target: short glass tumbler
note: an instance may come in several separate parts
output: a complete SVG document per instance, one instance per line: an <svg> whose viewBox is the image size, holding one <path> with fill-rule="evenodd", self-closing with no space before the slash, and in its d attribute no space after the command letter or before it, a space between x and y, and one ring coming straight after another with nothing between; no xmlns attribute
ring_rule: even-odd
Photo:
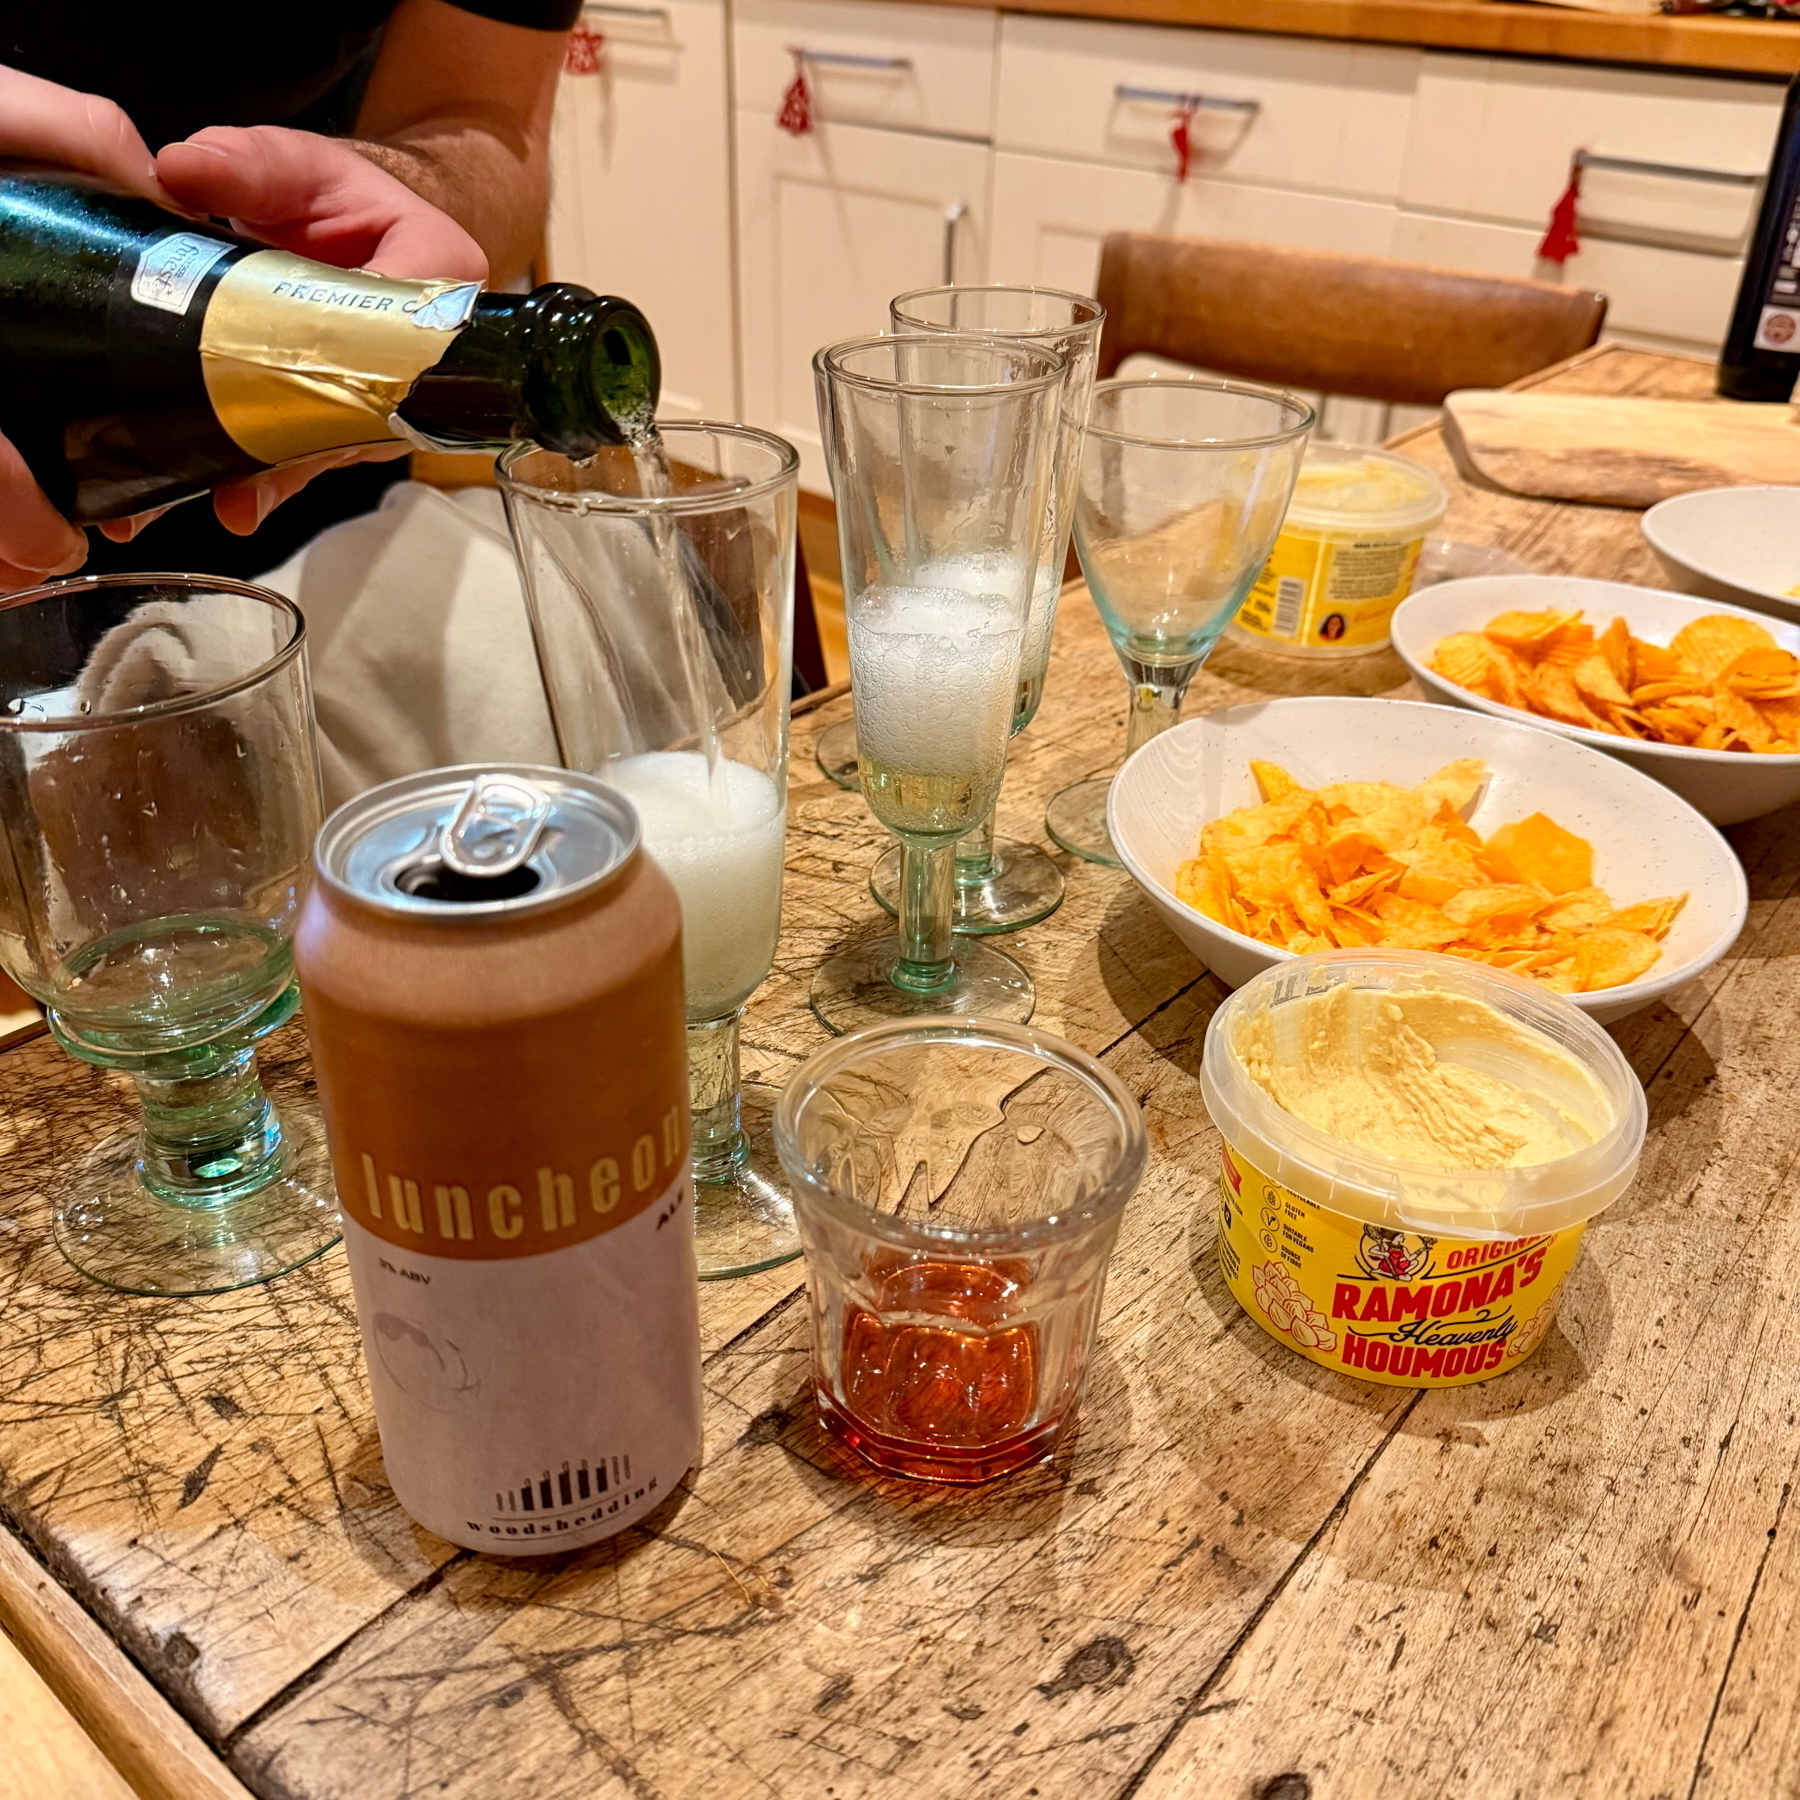
<svg viewBox="0 0 1800 1800"><path fill-rule="evenodd" d="M0 602L0 965L47 1008L55 1038L77 1058L133 1077L142 1109L142 1128L105 1140L71 1166L52 1204L56 1243L91 1278L126 1292L177 1296L223 1291L267 1279L316 1257L338 1237L336 1199L317 1115L301 1100L285 1100L279 1115L259 1080L254 1045L298 1006L289 944L322 806L301 617L289 599L243 583L177 574L137 574L52 583Z"/></svg>
<svg viewBox="0 0 1800 1800"><path fill-rule="evenodd" d="M776 1114L776 1141L796 1198L806 1255L814 1340L815 1390L825 1428L883 1473L949 1483L983 1482L1048 1456L1075 1412L1096 1332L1106 1269L1125 1205L1144 1171L1147 1136L1132 1093L1095 1058L1044 1032L977 1018L894 1022L853 1032L805 1063L786 1089Z"/></svg>
<svg viewBox="0 0 1800 1800"><path fill-rule="evenodd" d="M799 1238L768 1131L777 1091L741 1078L738 1034L744 1005L772 968L779 933L783 879L798 457L785 440L747 427L699 422L662 424L658 449L610 449L579 462L526 444L501 456L501 481L560 755L566 767L598 775L627 796L641 819L644 845L678 890L683 918L698 1266L706 1279L742 1275L798 1256Z"/></svg>

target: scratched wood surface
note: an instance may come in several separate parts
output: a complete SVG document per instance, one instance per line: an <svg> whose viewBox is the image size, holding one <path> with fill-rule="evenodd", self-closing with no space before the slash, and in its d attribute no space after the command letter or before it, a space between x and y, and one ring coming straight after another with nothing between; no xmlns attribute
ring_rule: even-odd
<svg viewBox="0 0 1800 1800"><path fill-rule="evenodd" d="M871 1479L818 1430L808 1404L804 1308L796 1269L703 1291L709 1422L704 1466L647 1528L583 1554L517 1565L453 1550L410 1525L385 1487L340 1255L251 1293L195 1302L122 1301L82 1282L46 1243L45 1198L70 1158L128 1116L115 1088L41 1038L0 1058L0 1504L23 1540L266 1800L748 1800L752 1796L882 1800L1600 1796L1765 1796L1794 1790L1795 1549L1781 1525L1800 1442L1792 1428L1800 1224L1786 1205L1800 1045L1790 974L1800 956L1800 836L1782 815L1733 830L1755 900L1744 940L1703 982L1616 1029L1652 1097L1652 1136L1639 1185L1594 1228L1551 1339L1526 1368L1483 1385L1425 1396L1336 1377L1284 1352L1238 1312L1213 1268L1211 1178L1218 1146L1197 1091L1201 1036L1223 990L1164 930L1124 876L1074 864L1062 912L1010 944L1037 979L1040 1022L1102 1055L1143 1098L1154 1156L1115 1255L1099 1352L1079 1427L1050 1463L986 1490L955 1492ZM750 1062L776 1077L824 1040L804 1001L818 957L878 917L862 883L883 837L859 802L815 775L810 745L842 700L796 720L785 938L746 1030ZM1084 595L1066 596L1046 707L1010 766L1002 825L1030 837L1058 785L1112 765L1122 744L1124 685ZM1654 581L1633 513L1522 500L1461 485L1431 431L1405 445L1452 480L1451 535L1505 547L1541 569ZM1301 666L1226 646L1195 685L1189 711L1298 691L1404 692L1395 658ZM1602 350L1550 378L1567 392L1703 394L1705 365ZM269 1055L278 1092L307 1079L303 1037L291 1027Z"/></svg>

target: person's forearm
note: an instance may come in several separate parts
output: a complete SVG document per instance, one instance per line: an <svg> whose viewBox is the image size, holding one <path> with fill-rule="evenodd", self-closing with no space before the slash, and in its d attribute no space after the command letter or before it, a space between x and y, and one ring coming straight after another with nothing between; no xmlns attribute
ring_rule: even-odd
<svg viewBox="0 0 1800 1800"><path fill-rule="evenodd" d="M539 249L548 188L542 160L528 145L507 143L501 130L481 120L441 118L415 124L381 139L351 139L353 148L459 222L478 242L489 259L491 283L503 286L527 277Z"/></svg>

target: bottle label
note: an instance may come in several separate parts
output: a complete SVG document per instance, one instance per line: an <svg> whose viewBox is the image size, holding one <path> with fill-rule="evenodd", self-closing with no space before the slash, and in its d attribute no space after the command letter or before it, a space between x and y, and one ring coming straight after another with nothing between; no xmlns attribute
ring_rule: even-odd
<svg viewBox="0 0 1800 1800"><path fill-rule="evenodd" d="M339 271L287 252L255 251L234 264L221 276L202 321L200 352L208 396L222 428L248 455L270 465L322 451L392 441L400 435L390 421L418 377L438 362L471 315L481 287L471 282L395 280L361 271Z"/></svg>
<svg viewBox="0 0 1800 1800"><path fill-rule="evenodd" d="M177 233L159 240L140 253L130 286L131 298L140 304L184 316L205 274L234 248L230 243L191 233Z"/></svg>

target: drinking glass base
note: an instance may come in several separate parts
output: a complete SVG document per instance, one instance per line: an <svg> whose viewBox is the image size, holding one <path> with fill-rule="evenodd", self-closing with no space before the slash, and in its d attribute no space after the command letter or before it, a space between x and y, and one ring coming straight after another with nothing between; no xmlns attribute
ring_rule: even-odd
<svg viewBox="0 0 1800 1800"><path fill-rule="evenodd" d="M860 786L858 750L853 717L838 722L821 733L815 745L815 761L823 774L838 785L850 790L857 790Z"/></svg>
<svg viewBox="0 0 1800 1800"><path fill-rule="evenodd" d="M225 1292L264 1282L315 1259L339 1240L340 1227L335 1190L321 1120L310 1105L290 1094L281 1097L282 1170L278 1178L247 1196L212 1206L179 1204L160 1198L144 1185L138 1170L138 1134L124 1132L100 1144L68 1172L67 1196L53 1212L54 1239L66 1259L89 1278L127 1294L179 1297Z"/></svg>
<svg viewBox="0 0 1800 1800"><path fill-rule="evenodd" d="M974 936L1018 930L1044 920L1059 907L1064 896L1064 877L1053 861L1039 848L1017 840L994 838L989 873L980 881L964 881L962 864L958 866L954 894L953 930L960 935ZM898 914L902 853L896 845L879 858L871 873L869 885L873 897L891 915Z"/></svg>
<svg viewBox="0 0 1800 1800"><path fill-rule="evenodd" d="M901 956L899 936L885 933L852 946L823 961L815 975L810 996L813 1012L828 1029L838 1034L892 1019L971 1015L1013 1023L1027 1023L1035 1007L1035 991L1028 973L1013 959L975 939L961 939L956 944L952 977L941 987L921 992L895 985L890 976Z"/></svg>
<svg viewBox="0 0 1800 1800"><path fill-rule="evenodd" d="M801 1246L791 1198L773 1143L771 1125L780 1090L748 1081L739 1090L740 1125L746 1142L746 1155L723 1176L695 1176L695 1225L698 1272L702 1280L726 1279L750 1274L786 1263L800 1254Z"/></svg>
<svg viewBox="0 0 1800 1800"><path fill-rule="evenodd" d="M961 1445L893 1437L869 1427L819 1385L814 1390L821 1421L828 1433L881 1473L946 1484L976 1485L1014 1472L1050 1456L1068 1421L1068 1413L1002 1440L976 1445Z"/></svg>
<svg viewBox="0 0 1800 1800"><path fill-rule="evenodd" d="M1054 795L1046 808L1045 823L1049 835L1063 849L1086 860L1112 868L1122 867L1106 825L1106 805L1113 778L1108 774L1072 784Z"/></svg>

